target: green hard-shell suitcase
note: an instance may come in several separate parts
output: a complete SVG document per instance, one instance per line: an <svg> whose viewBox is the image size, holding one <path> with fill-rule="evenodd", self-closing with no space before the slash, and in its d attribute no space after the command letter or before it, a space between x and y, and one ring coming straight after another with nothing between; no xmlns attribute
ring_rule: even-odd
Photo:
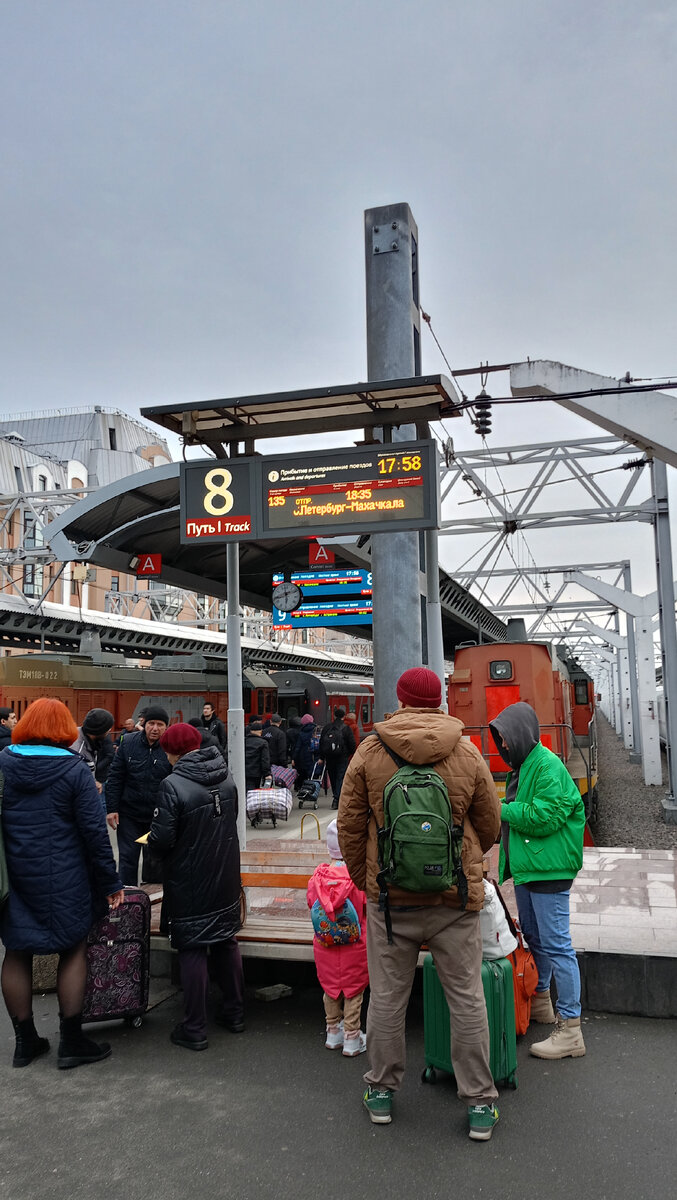
<svg viewBox="0 0 677 1200"><path fill-rule="evenodd" d="M512 966L508 959L503 959L482 962L482 976L490 1033L490 1066L495 1083L517 1088L517 1062L515 1017ZM423 977L425 1067L422 1076L423 1082L433 1083L436 1079L436 1068L452 1074L450 1023L448 1005L434 965L432 955L428 954L424 960Z"/></svg>

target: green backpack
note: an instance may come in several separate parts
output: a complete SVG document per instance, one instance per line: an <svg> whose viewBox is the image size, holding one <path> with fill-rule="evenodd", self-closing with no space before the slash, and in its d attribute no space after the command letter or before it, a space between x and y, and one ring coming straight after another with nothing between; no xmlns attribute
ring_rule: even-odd
<svg viewBox="0 0 677 1200"><path fill-rule="evenodd" d="M442 778L432 765L417 765L408 763L389 748L377 734L379 741L399 768L386 784L383 794L384 825L378 830L379 890L379 909L384 912L389 943L392 944L392 927L390 918L387 887L391 885L415 893L440 893L457 886L462 907L467 905L467 884L461 860L464 827L454 825L448 790Z"/></svg>

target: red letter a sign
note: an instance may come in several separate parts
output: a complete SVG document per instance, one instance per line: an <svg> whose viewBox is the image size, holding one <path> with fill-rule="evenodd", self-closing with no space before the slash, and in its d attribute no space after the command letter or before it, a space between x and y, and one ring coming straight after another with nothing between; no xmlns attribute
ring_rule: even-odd
<svg viewBox="0 0 677 1200"><path fill-rule="evenodd" d="M323 545L311 542L309 545L309 566L325 566L334 564L335 560L335 556L334 552Z"/></svg>
<svg viewBox="0 0 677 1200"><path fill-rule="evenodd" d="M139 562L136 571L137 576L157 576L161 575L162 557L160 554L139 554Z"/></svg>

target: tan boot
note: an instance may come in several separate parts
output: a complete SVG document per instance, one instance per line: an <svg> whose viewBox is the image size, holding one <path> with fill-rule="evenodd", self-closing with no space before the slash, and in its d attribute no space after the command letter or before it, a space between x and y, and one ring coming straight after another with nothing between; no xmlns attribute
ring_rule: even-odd
<svg viewBox="0 0 677 1200"><path fill-rule="evenodd" d="M531 1004L530 1021L537 1023L554 1024L556 1019L551 999L550 992L535 992L532 997Z"/></svg>
<svg viewBox="0 0 677 1200"><path fill-rule="evenodd" d="M564 1019L557 1013L555 1027L547 1040L530 1045L530 1053L534 1056L545 1059L561 1059L569 1056L574 1057L585 1056L586 1050L582 1035L580 1018Z"/></svg>

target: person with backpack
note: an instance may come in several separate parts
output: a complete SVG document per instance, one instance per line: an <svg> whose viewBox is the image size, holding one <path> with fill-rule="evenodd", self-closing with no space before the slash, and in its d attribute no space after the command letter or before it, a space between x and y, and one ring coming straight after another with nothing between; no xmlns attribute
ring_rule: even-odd
<svg viewBox="0 0 677 1200"><path fill-rule="evenodd" d="M367 1023L368 1069L363 1103L373 1123L390 1124L394 1094L402 1084L405 1062L405 1015L422 943L430 947L450 1011L451 1051L459 1097L467 1106L470 1139L488 1141L497 1122L496 1091L489 1064L489 1030L481 976L482 944L479 915L484 902L482 859L496 841L500 828L500 807L493 779L479 749L462 737L463 723L441 711L442 693L440 678L422 665L403 672L396 685L399 709L374 725L375 735L361 740L344 778L338 815L339 844L354 886L367 893L367 947L370 993Z"/></svg>
<svg viewBox="0 0 677 1200"><path fill-rule="evenodd" d="M342 860L335 819L327 826L326 843L332 862L319 864L308 883L307 898L314 930L313 949L318 979L323 989L326 1024L326 1049L341 1050L345 1057L354 1057L366 1051L366 1035L361 1030L361 1010L364 991L369 981L366 944L366 895L355 887Z"/></svg>
<svg viewBox="0 0 677 1200"><path fill-rule="evenodd" d="M268 743L271 765L286 767L288 759L287 752L287 737L282 728L282 717L275 712L270 719L268 727L263 729L262 737Z"/></svg>
<svg viewBox="0 0 677 1200"><path fill-rule="evenodd" d="M332 808L338 809L342 784L349 761L356 749L356 742L351 728L343 722L347 711L340 706L335 709L333 721L324 726L320 736L318 761L326 764L333 795Z"/></svg>

